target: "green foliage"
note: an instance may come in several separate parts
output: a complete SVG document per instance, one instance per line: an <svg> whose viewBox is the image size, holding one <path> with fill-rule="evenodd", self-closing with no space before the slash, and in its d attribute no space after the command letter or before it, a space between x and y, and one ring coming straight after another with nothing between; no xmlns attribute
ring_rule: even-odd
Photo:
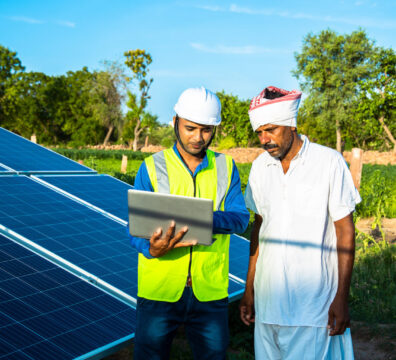
<svg viewBox="0 0 396 360"><path fill-rule="evenodd" d="M363 167L360 194L362 199L361 203L357 205L356 212L359 217L368 217L373 216L378 219L385 217L392 218L396 217L396 184L395 180L396 176L396 166L388 165L389 166L379 165L369 165L365 164Z"/></svg>
<svg viewBox="0 0 396 360"><path fill-rule="evenodd" d="M357 237L357 242L361 242L362 246L356 252L355 264L351 283L350 304L352 318L361 321L387 323L394 323L396 319L396 246L388 244L385 240L379 241L364 233L358 232Z"/></svg>
<svg viewBox="0 0 396 360"><path fill-rule="evenodd" d="M129 160L143 160L147 157L153 154L149 153L144 153L139 151L137 152L129 150L107 150L85 149L72 149L56 148L52 148L52 150L73 160L83 160L93 158L100 160L101 159L112 159L121 160L123 155L127 156Z"/></svg>
<svg viewBox="0 0 396 360"><path fill-rule="evenodd" d="M346 129L348 137L353 139L354 144L364 149L372 149L389 150L393 147L396 150L396 141L393 134L396 134L396 110L395 106L396 102L396 55L393 49L377 48L372 57L374 69L370 78L360 82L361 91L357 95L353 105L353 117L349 127Z"/></svg>
<svg viewBox="0 0 396 360"><path fill-rule="evenodd" d="M127 114L127 121L125 131L123 134L123 139L133 139L133 150L137 151L138 141L141 133L154 122L156 121L157 117L152 115L145 111L149 97L148 92L154 79L147 77L149 69L148 68L152 61L151 55L140 49L133 50L127 51L124 54L126 58L125 63L127 67L132 71L132 77L128 80L133 81L137 81L137 95L128 90L128 100L127 105L130 109Z"/></svg>
<svg viewBox="0 0 396 360"><path fill-rule="evenodd" d="M222 91L217 93L221 103L222 109L221 113L222 119L221 124L217 127L215 140L219 143L223 139L227 137L234 139L236 146L245 147L258 143L257 136L253 131L249 119L248 112L250 101L248 100L240 100L237 96L226 94Z"/></svg>
<svg viewBox="0 0 396 360"><path fill-rule="evenodd" d="M322 128L326 134L331 133L335 134L330 138L323 138L325 144L334 147L337 143L337 150L341 151L341 136L343 135L345 141L345 128L349 126L351 118L351 103L359 90L359 81L363 81L369 77L372 66L370 60L373 50L373 43L367 37L364 31L355 31L350 34L340 35L330 30L325 30L316 35L309 34L304 38L301 52L295 54L297 68L292 72L300 82L302 89L306 91L308 96L303 105L304 116L300 119L314 118L317 127ZM306 133L310 136L311 125Z"/></svg>
<svg viewBox="0 0 396 360"><path fill-rule="evenodd" d="M124 119L121 110L121 106L122 96L118 89L120 78L119 74L115 73L115 74L108 71L101 71L96 73L92 80L86 84L86 85L91 96L91 101L90 105L93 115L97 122L107 128L107 133L103 143L106 145L110 138L115 128L121 129Z"/></svg>
<svg viewBox="0 0 396 360"><path fill-rule="evenodd" d="M171 147L176 140L176 136L175 135L173 126L167 125L159 125L149 130L147 134L149 137L150 144L155 145L160 145L166 147Z"/></svg>
<svg viewBox="0 0 396 360"><path fill-rule="evenodd" d="M229 135L229 136L226 137L221 139L218 143L217 149L218 148L219 150L230 149L236 147L237 145L233 137Z"/></svg>

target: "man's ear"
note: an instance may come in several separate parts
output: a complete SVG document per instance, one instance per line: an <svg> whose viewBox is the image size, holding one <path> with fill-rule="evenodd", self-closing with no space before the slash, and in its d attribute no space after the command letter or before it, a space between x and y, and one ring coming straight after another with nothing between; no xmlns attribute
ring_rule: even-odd
<svg viewBox="0 0 396 360"><path fill-rule="evenodd" d="M291 131L293 132L297 132L297 128L295 127L291 127Z"/></svg>
<svg viewBox="0 0 396 360"><path fill-rule="evenodd" d="M173 116L173 128L175 126L176 116Z"/></svg>

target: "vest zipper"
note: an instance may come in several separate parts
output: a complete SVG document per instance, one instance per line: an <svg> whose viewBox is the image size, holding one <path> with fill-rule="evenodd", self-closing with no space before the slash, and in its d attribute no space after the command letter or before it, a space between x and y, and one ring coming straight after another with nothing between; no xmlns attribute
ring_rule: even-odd
<svg viewBox="0 0 396 360"><path fill-rule="evenodd" d="M192 286L191 274L191 272L192 256L193 248L191 245L190 250L190 255L189 266L188 271L187 284L191 284L189 285ZM196 176L192 176L194 189L193 196L194 197L196 197Z"/></svg>

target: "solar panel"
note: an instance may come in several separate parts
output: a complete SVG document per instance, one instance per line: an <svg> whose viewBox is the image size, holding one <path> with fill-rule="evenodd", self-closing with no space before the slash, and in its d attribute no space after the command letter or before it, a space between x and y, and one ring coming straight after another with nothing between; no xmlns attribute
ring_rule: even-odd
<svg viewBox="0 0 396 360"><path fill-rule="evenodd" d="M52 151L34 143L3 128L0 128L0 163L16 171L31 172L74 172L95 173L93 170Z"/></svg>
<svg viewBox="0 0 396 360"><path fill-rule="evenodd" d="M134 302L137 294L137 251L129 244L126 234L126 227L83 205L78 203L36 182L25 176L1 176L0 181L0 224L18 234L15 238L25 242L27 238L36 244L70 262L72 264L65 264L73 270L76 266L95 276L94 281L104 281L132 297L131 301ZM44 249L38 249L44 253Z"/></svg>
<svg viewBox="0 0 396 360"><path fill-rule="evenodd" d="M240 236L233 234L230 240L230 253L229 272L233 275L238 279L242 280L242 282L245 282L248 270L249 256L250 242L246 239Z"/></svg>
<svg viewBox="0 0 396 360"><path fill-rule="evenodd" d="M108 175L43 175L37 177L44 181L61 189L77 197L110 213L127 222L128 220L128 214L127 191L134 187Z"/></svg>
<svg viewBox="0 0 396 360"><path fill-rule="evenodd" d="M136 321L135 310L107 294L7 238L0 234L0 359L73 359L77 357L89 358L91 354L98 354L105 350L109 353L125 345L133 336Z"/></svg>

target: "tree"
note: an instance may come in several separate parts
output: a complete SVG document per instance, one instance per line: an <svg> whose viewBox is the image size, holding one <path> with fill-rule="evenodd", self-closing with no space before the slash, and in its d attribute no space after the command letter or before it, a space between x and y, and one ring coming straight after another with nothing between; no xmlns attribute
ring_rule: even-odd
<svg viewBox="0 0 396 360"><path fill-rule="evenodd" d="M126 59L125 63L132 72L132 76L129 80L138 82L136 85L138 94L135 94L128 90L128 98L127 106L131 109L127 114L127 125L129 128L133 125L134 126L133 137L133 150L137 151L139 137L143 131L148 126L143 122L147 118L147 114L145 111L149 97L148 93L153 80L152 78L148 79L147 74L149 70L148 67L152 61L151 55L143 50L138 49L125 52L124 55ZM125 137L124 132L122 137Z"/></svg>
<svg viewBox="0 0 396 360"><path fill-rule="evenodd" d="M352 32L351 34L339 35L330 30L324 30L317 35L309 34L304 38L301 52L295 54L298 68L293 71L293 75L298 79L303 90L307 92L308 96L304 103L304 111L315 118L316 125L332 131L334 135L330 140L332 144L336 143L337 150L341 152L342 129L348 126L348 122L352 116L352 103L359 90L359 82L368 78L372 67L370 60L373 48L373 44L362 30Z"/></svg>
<svg viewBox="0 0 396 360"><path fill-rule="evenodd" d="M248 113L250 102L249 100L240 100L237 96L226 94L222 91L217 93L221 103L222 109L221 113L222 121L218 127L216 133L216 140L218 141L227 137L231 137L235 142L237 146L245 147L251 145L257 138L252 130Z"/></svg>
<svg viewBox="0 0 396 360"><path fill-rule="evenodd" d="M115 74L107 71L101 71L96 73L91 82L89 82L90 92L92 97L91 108L93 112L93 116L97 119L97 121L107 128L107 132L102 145L107 145L108 142L113 132L114 128L121 128L123 121L123 116L121 110L121 106L122 96L118 90L117 85L118 80Z"/></svg>
<svg viewBox="0 0 396 360"><path fill-rule="evenodd" d="M11 86L13 82L17 77L18 74L22 73L25 69L22 65L21 60L17 57L17 53L12 51L5 47L0 45L0 125L4 126L7 123L9 123L13 121L6 116L8 105L5 98L5 94L7 87Z"/></svg>
<svg viewBox="0 0 396 360"><path fill-rule="evenodd" d="M393 145L393 151L396 152L396 142L395 137L396 127L396 123L395 119L396 115L396 55L393 49L386 49L378 47L373 54L372 59L374 67L372 75L369 79L362 80L360 84L361 90L355 99L355 109L354 116L356 133L360 142L370 141L369 145L373 145L378 148L389 140Z"/></svg>

